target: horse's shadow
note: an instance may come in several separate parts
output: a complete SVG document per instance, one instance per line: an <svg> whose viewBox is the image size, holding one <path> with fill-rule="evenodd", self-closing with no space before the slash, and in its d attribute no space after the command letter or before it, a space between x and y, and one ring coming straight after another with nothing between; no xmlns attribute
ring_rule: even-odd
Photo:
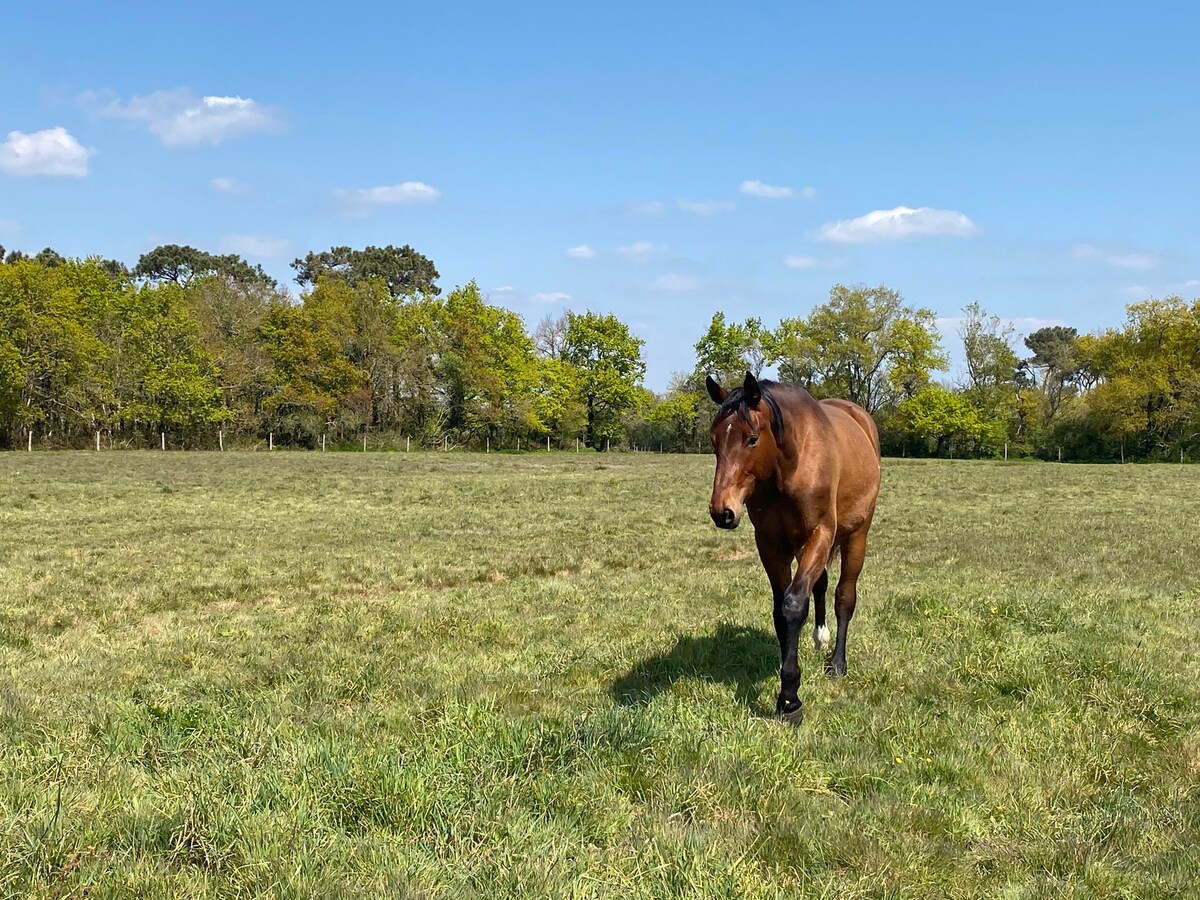
<svg viewBox="0 0 1200 900"><path fill-rule="evenodd" d="M644 659L611 685L610 694L622 706L644 705L668 690L674 682L682 678L699 678L733 687L737 700L759 715L769 715L772 711L758 702L762 680L778 673L779 657L778 641L774 635L758 628L722 623L710 636L681 635L669 652Z"/></svg>

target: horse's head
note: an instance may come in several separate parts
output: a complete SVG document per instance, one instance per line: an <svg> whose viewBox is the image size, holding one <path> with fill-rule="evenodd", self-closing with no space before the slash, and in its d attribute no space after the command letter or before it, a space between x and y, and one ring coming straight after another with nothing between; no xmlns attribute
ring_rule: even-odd
<svg viewBox="0 0 1200 900"><path fill-rule="evenodd" d="M773 477L776 465L776 451L781 438L781 422L779 408L769 394L765 394L757 379L747 371L743 385L730 391L722 387L710 375L706 381L709 395L720 407L714 420L710 434L716 457L716 469L709 513L717 527L728 529L737 528L746 500L760 483Z"/></svg>

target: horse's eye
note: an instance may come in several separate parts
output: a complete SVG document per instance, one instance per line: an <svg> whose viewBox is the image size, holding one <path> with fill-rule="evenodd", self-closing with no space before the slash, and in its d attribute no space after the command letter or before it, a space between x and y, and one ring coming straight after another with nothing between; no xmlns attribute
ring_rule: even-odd
<svg viewBox="0 0 1200 900"><path fill-rule="evenodd" d="M746 440L746 446L753 447L757 445L758 441L758 436L751 434Z"/></svg>

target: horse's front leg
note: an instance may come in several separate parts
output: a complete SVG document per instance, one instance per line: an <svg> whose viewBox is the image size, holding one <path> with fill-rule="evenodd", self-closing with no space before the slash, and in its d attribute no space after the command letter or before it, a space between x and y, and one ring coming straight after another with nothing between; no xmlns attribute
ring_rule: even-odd
<svg viewBox="0 0 1200 900"><path fill-rule="evenodd" d="M792 579L792 568L794 560L794 549L782 533L777 533L763 524L755 528L755 538L761 562L771 585L773 609L773 622L780 649L781 670L788 660L789 624L783 613L784 596ZM777 703L776 712L783 716L784 712L782 694Z"/></svg>
<svg viewBox="0 0 1200 900"><path fill-rule="evenodd" d="M777 702L777 712L785 720L797 725L803 719L803 705L798 696L800 673L798 658L799 635L808 617L810 594L825 570L833 540L835 528L832 523L822 522L809 536L796 555L798 564L795 576L786 590L778 607L784 633L781 639L782 656L780 693Z"/></svg>

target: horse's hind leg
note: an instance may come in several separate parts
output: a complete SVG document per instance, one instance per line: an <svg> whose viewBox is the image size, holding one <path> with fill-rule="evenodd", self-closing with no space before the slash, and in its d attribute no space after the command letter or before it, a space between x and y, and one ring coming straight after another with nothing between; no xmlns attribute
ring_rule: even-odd
<svg viewBox="0 0 1200 900"><path fill-rule="evenodd" d="M813 587L814 614L813 641L814 645L819 651L828 649L830 634L826 622L826 613L825 598L828 585L828 572L826 569L821 575Z"/></svg>
<svg viewBox="0 0 1200 900"><path fill-rule="evenodd" d="M842 676L846 675L846 647L848 627L855 611L857 596L857 581L865 560L867 531L865 527L850 536L843 545L840 577L835 592L835 614L838 628L831 668L832 674Z"/></svg>

